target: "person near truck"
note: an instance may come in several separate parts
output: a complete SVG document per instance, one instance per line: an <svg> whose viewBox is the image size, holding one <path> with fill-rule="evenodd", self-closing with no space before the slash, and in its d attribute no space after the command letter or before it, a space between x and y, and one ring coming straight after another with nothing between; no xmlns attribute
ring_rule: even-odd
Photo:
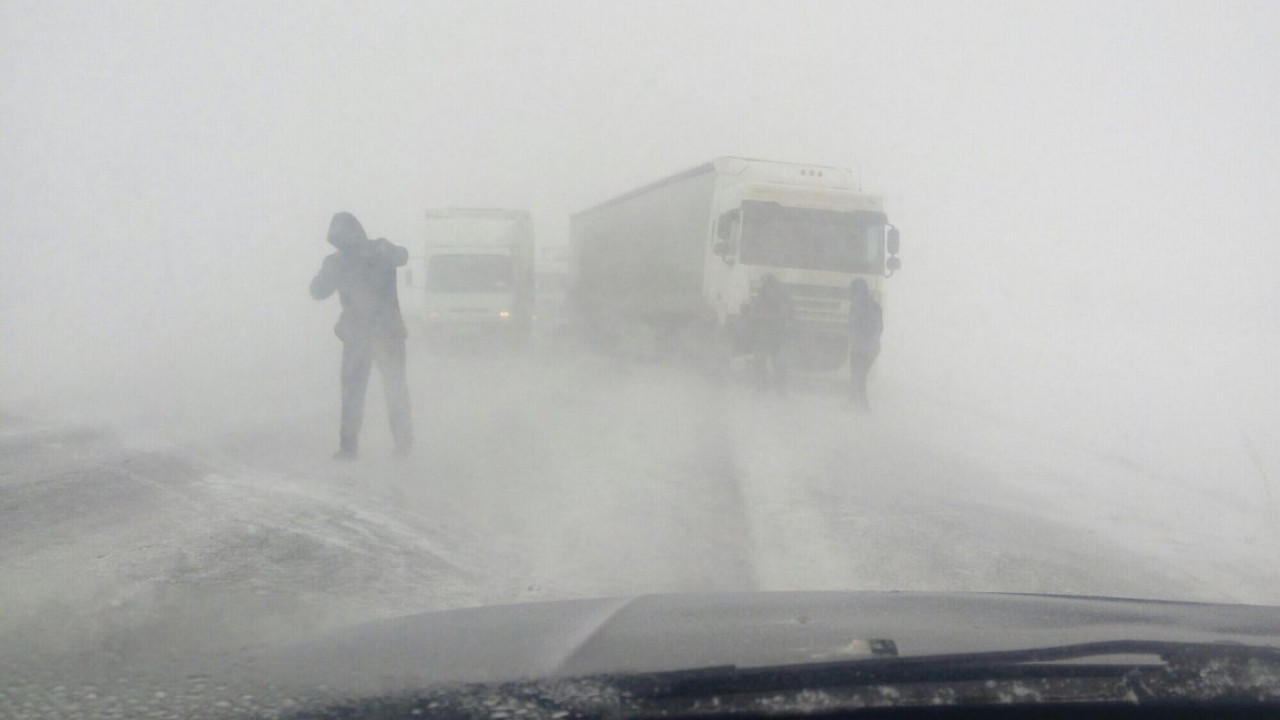
<svg viewBox="0 0 1280 720"><path fill-rule="evenodd" d="M850 285L850 303L849 320L850 342L851 400L855 406L863 410L869 409L866 384L869 372L880 351L880 341L883 328L882 308L873 298L864 278L855 278Z"/></svg>
<svg viewBox="0 0 1280 720"><path fill-rule="evenodd" d="M339 449L334 459L351 461L357 457L359 436L363 420L365 396L372 366L377 364L383 385L397 456L406 456L412 443L411 408L406 378L405 357L406 328L399 307L395 269L408 263L408 250L383 239L370 240L356 217L347 211L333 215L326 240L337 250L325 258L309 289L314 299L323 300L338 292L342 312L334 331L343 343L341 375L342 401Z"/></svg>
<svg viewBox="0 0 1280 720"><path fill-rule="evenodd" d="M759 288L748 309L748 329L752 352L753 365L757 389L762 392L767 390L782 393L786 390L788 370L785 355L785 340L791 324L791 303L776 275L768 274L761 279Z"/></svg>

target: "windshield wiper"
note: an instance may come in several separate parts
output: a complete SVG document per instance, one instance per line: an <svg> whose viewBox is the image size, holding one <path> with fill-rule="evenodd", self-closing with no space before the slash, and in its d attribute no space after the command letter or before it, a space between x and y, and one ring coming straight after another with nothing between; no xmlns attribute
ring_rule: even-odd
<svg viewBox="0 0 1280 720"><path fill-rule="evenodd" d="M670 707L693 707L707 698L723 699L764 694L875 690L916 686L927 688L930 695L971 692L975 696L998 696L1012 687L1057 698L1086 699L1092 698L1136 702L1175 698L1205 701L1228 699L1280 701L1280 648L1223 643L1194 643L1136 640L1120 640L1016 650L909 657L877 657L828 662L762 667L727 666L609 678L635 700Z"/></svg>
<svg viewBox="0 0 1280 720"><path fill-rule="evenodd" d="M1109 641L1022 650L912 657L885 656L829 662L763 667L720 666L670 672L602 675L489 684L446 685L389 695L342 700L279 715L288 718L404 717L479 718L625 719L660 718L667 720L732 716L845 717L849 710L975 708L1012 710L1033 705L1035 711L1067 708L1058 717L1077 717L1105 709L1118 710L1105 717L1137 717L1124 709L1146 708L1161 716L1199 716L1206 710L1235 717L1280 717L1280 649L1232 644L1143 641Z"/></svg>

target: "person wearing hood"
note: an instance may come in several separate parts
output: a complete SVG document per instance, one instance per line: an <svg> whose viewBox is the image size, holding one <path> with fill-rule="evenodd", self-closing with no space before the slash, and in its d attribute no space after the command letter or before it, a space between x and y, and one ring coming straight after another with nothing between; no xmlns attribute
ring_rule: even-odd
<svg viewBox="0 0 1280 720"><path fill-rule="evenodd" d="M851 388L851 399L855 406L863 410L869 409L866 384L869 372L880 351L880 340L883 329L882 309L872 296L864 278L857 278L850 284L850 309L849 313Z"/></svg>
<svg viewBox="0 0 1280 720"><path fill-rule="evenodd" d="M370 240L358 220L349 212L339 212L332 219L326 240L337 250L325 258L310 286L311 297L322 301L337 292L343 310L334 331L343 343L341 378L342 404L339 448L335 459L350 460L358 455L358 441L363 419L366 390L372 366L377 365L383 384L397 455L407 455L412 443L411 413L405 366L405 340L407 333L399 306L396 282L396 268L408 262L408 251L382 238Z"/></svg>
<svg viewBox="0 0 1280 720"><path fill-rule="evenodd" d="M762 278L757 292L748 308L747 316L754 372L758 391L768 390L783 394L786 390L788 370L786 360L785 344L790 329L792 310L789 297L777 277L771 273Z"/></svg>

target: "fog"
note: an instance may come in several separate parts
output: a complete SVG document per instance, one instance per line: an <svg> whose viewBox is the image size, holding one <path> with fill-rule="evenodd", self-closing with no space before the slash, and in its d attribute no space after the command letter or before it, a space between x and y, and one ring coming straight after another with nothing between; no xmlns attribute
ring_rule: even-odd
<svg viewBox="0 0 1280 720"><path fill-rule="evenodd" d="M1206 536L1235 521L1196 517L1194 493L1220 494L1272 542L1280 540L1274 495L1280 492L1280 283L1280 82L1280 7L1268 2L1050 3L516 3L73 3L13 1L0 11L0 414L30 422L108 427L134 443L165 448L248 437L265 446L290 443L302 465L269 448L247 458L286 476L323 473L337 427L337 302L314 303L306 288L327 251L324 235L333 212L353 211L372 235L408 245L421 237L428 206L529 207L540 246L567 244L570 213L722 154L850 167L902 231L904 268L886 284L884 349L872 384L874 435L905 455L923 446L1012 478L1028 468L1051 467L1080 499L1055 506L1056 516L1142 514L1144 507L1167 508ZM596 478L616 451L637 477L691 437L632 426L668 414L699 428L735 428L752 438L779 421L815 443L839 443L847 409L812 388L758 416L749 395L708 407L694 377L641 364L600 371L603 360L551 354L518 371L502 371L535 389L498 391L484 373L410 358L424 477L493 467L492 438L514 422L547 427L547 437L598 431L618 442L560 441L549 472ZM507 517L501 485L478 484L460 496L429 487L418 491L520 545L529 516ZM641 572L622 583L583 581L617 559L590 556L559 595L689 588L679 573ZM800 451L738 440L743 472L788 474ZM539 536L549 577L572 552L607 554L607 541L585 550L565 535ZM603 389L591 403L546 389L573 380L580 362ZM1095 463L1109 459L1149 482L1126 496ZM595 502L621 502L607 491L544 511L600 519ZM878 576L864 587L927 586L929 567ZM374 449L387 442L374 382L365 433ZM678 533L682 522L657 496L636 500ZM551 475L536 475L526 497L559 497ZM806 585L803 568L756 586ZM941 460L930 471L967 477L980 471ZM1280 599L1258 588L1242 592L1248 599ZM618 547L639 547L640 537L617 536ZM646 397L647 378L670 395Z"/></svg>

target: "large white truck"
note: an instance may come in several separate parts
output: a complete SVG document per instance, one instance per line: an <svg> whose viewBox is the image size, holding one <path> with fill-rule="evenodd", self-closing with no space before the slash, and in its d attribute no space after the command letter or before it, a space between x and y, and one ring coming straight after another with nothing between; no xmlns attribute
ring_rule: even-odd
<svg viewBox="0 0 1280 720"><path fill-rule="evenodd" d="M476 333L502 334L518 338L527 337L532 323L534 299L534 239L531 215L525 210L478 208L448 208L427 211L424 241L410 249L410 260L400 273L402 306L407 319L431 336Z"/></svg>
<svg viewBox="0 0 1280 720"><path fill-rule="evenodd" d="M573 215L570 230L574 306L591 340L626 352L695 355L719 365L749 351L744 310L765 275L774 274L790 297L793 319L789 351L791 367L804 372L830 372L847 366L849 287L855 277L864 277L874 297L884 304L884 279L900 267L897 230L889 226L881 198L860 192L849 169L723 157L634 190Z"/></svg>

